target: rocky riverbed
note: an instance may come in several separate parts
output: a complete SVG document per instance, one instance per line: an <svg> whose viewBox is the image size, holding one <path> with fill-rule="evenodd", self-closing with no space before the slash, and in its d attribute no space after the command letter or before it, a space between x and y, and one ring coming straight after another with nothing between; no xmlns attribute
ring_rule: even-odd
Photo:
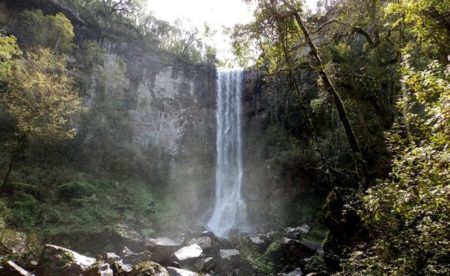
<svg viewBox="0 0 450 276"><path fill-rule="evenodd" d="M78 275L87 276L111 276L115 275L122 276L154 275L163 276L228 275L325 275L322 248L319 244L309 241L308 237L310 229L306 224L298 227L284 229L254 236L232 235L227 239L218 238L211 232L206 231L198 234L186 233L159 235L152 238L137 241L136 237L124 235L119 243L122 248L116 252L108 251L92 252L92 248L96 247L103 248L103 242L100 237L91 239L91 252L86 254L81 254L67 248L77 248L77 245L64 247L54 244L40 245L36 238L27 234L10 231L0 233L0 252L3 257L2 264L0 268L0 275L15 276L33 275L40 276L56 276L61 275L74 276Z"/></svg>

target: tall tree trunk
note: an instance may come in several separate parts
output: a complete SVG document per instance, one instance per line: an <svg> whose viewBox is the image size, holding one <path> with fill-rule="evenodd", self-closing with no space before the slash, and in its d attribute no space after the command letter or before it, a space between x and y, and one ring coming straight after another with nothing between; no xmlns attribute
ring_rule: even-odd
<svg viewBox="0 0 450 276"><path fill-rule="evenodd" d="M17 141L16 147L11 154L10 161L8 165L8 168L4 177L2 185L0 189L0 194L3 194L6 190L7 185L13 168L22 150L25 140L26 136L24 135L20 135Z"/></svg>
<svg viewBox="0 0 450 276"><path fill-rule="evenodd" d="M317 70L326 90L332 97L340 119L345 131L347 139L355 159L356 167L360 179L366 186L368 183L368 177L367 168L364 160L363 155L349 119L343 102L340 96L324 69L322 61L318 53L318 50L311 38L308 30L302 20L299 13L295 9L287 0L282 1L289 7L296 22L300 28L310 49L310 55L317 68Z"/></svg>

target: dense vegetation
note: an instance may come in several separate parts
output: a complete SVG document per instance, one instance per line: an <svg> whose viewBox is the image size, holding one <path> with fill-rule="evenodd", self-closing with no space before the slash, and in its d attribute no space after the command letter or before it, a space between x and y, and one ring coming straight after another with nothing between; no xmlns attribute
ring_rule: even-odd
<svg viewBox="0 0 450 276"><path fill-rule="evenodd" d="M316 164L329 174L330 187L334 186L328 198L324 223L331 229L325 245L328 268L342 270L341 275L448 275L449 219L448 215L449 189L449 97L449 74L447 62L450 29L449 20L450 3L446 1L366 1L350 0L333 2L314 15L306 15L300 1L248 1L256 4L255 21L250 24L236 27L234 33L234 49L243 64L248 63L249 54L256 46L262 53L257 60L257 66L263 70L268 89L274 99L274 117L286 128L298 133L298 124L303 120L302 132L309 131L303 145L312 145L321 157ZM304 69L317 72L320 89L325 93L311 94L302 82ZM331 139L329 129L333 113L337 113L339 133L348 139ZM330 148L341 148L354 155L343 159L343 153L331 153L341 161L330 163ZM335 261L340 258L347 259L341 268ZM280 86L289 92L279 98ZM340 176L341 171L348 175L357 173L346 179Z"/></svg>
<svg viewBox="0 0 450 276"><path fill-rule="evenodd" d="M246 0L255 4L255 17L253 22L235 27L232 34L234 50L242 67L255 62L252 69L258 72L259 97L269 115L262 123L264 137L249 133L249 148L259 143L265 144L265 166L291 176L297 186L307 175L312 183L306 192L310 199L298 198L280 204L283 211L266 214L273 222L293 225L299 220L316 223L319 216L329 232L323 244L328 271L341 275L450 275L450 170L450 68L448 61L450 38L450 0L345 0L327 1L316 14L308 14L300 1ZM47 14L40 10L20 10L14 23L0 20L0 110L1 174L0 225L50 236L77 230L96 231L106 225L122 222L138 227L144 236L151 235L157 226L173 225L174 204L161 196L167 189L168 155L152 145L145 154L136 153L129 140L131 129L128 115L122 109L122 99L126 98L126 70L124 62L110 63L103 42L108 35L121 34L140 42L147 47L172 54L189 63L216 65L215 49L202 41L199 30L187 30L156 19L150 14L141 12L143 3L136 0L72 0L67 2L77 10L84 24L98 31L93 39L77 40L73 24L63 13ZM108 98L90 110L83 108L88 86L98 80L98 97ZM254 256L253 261L269 272L273 267ZM322 200L327 197L320 215ZM204 36L208 37L210 30L206 28ZM255 252L244 252L252 257Z"/></svg>

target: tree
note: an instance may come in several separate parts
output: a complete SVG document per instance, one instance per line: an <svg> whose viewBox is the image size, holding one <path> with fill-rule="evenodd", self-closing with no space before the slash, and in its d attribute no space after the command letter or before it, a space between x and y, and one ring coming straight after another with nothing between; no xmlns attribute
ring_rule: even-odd
<svg viewBox="0 0 450 276"><path fill-rule="evenodd" d="M295 50L301 43L300 41L304 39L309 48L309 52L311 59L311 67L317 71L322 82L324 89L332 98L340 120L344 128L348 143L353 153L357 169L361 182L367 183L368 182L366 165L359 144L348 116L342 99L327 73L317 48L304 21L301 17L302 7L300 2L268 0L263 1L259 1L256 16L256 22L243 28L244 32L251 33L249 38L256 39L262 50L264 58L269 62L269 68L275 71L285 71L289 77L289 85L301 99L301 93L295 71L299 65L299 60L296 56ZM239 37L239 33L234 36Z"/></svg>
<svg viewBox="0 0 450 276"><path fill-rule="evenodd" d="M1 191L5 191L13 167L22 150L26 140L31 138L49 141L56 141L73 137L75 133L74 125L72 121L74 114L80 110L81 104L80 98L74 89L74 82L67 71L64 57L56 55L48 49L40 49L35 52L29 52L19 58L14 59L10 53L8 61L12 63L11 69L7 70L2 69L2 80L5 84L2 88L2 94L0 100L2 107L6 112L16 123L10 161L2 184ZM1 36L0 45L11 44L11 38ZM13 45L11 53L17 52L18 47Z"/></svg>
<svg viewBox="0 0 450 276"><path fill-rule="evenodd" d="M70 20L65 15L61 13L54 15L44 15L41 10L25 10L20 14L18 19L13 28L18 40L24 45L31 48L35 47L48 48L57 53L65 53L71 51L73 47L74 30Z"/></svg>

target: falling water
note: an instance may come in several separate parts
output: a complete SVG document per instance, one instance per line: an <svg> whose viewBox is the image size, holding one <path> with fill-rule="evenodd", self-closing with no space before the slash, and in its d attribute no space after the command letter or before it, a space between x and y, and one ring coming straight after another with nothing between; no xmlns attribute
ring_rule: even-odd
<svg viewBox="0 0 450 276"><path fill-rule="evenodd" d="M219 70L217 80L217 104L216 115L217 127L216 150L217 151L215 192L216 198L213 213L206 226L218 236L226 237L232 229L243 231L247 231L247 216L246 205L241 194L243 172L242 149L241 103L241 99L243 86L242 82L243 74L242 70Z"/></svg>

